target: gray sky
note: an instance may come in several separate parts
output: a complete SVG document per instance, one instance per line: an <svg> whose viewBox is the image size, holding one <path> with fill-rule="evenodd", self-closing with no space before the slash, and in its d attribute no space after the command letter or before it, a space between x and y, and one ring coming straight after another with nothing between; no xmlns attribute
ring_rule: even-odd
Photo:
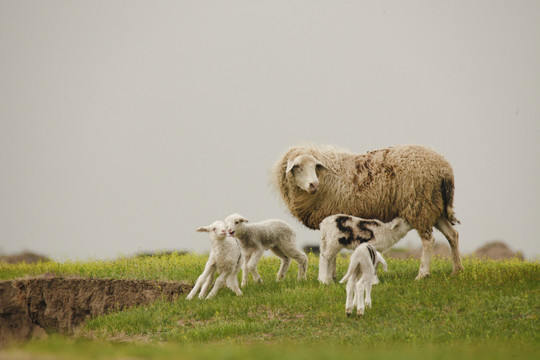
<svg viewBox="0 0 540 360"><path fill-rule="evenodd" d="M209 250L208 237L194 230L237 211L253 221L279 217L295 226L300 244L319 242L319 233L305 228L291 217L269 185L269 168L288 147L305 141L335 145L357 152L408 143L428 145L444 155L453 165L456 183L455 208L460 221L460 245L464 254L498 238L531 258L539 255L538 227L540 188L540 1L266 1L0 1L0 251L11 253L27 249L48 255L58 260L114 257L147 250L168 249ZM410 234L404 242L420 246L417 234Z"/></svg>

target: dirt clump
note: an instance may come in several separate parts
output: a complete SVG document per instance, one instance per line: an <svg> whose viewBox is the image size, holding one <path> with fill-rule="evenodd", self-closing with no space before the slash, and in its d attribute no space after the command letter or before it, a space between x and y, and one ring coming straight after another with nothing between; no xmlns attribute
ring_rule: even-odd
<svg viewBox="0 0 540 360"><path fill-rule="evenodd" d="M31 252L27 251L21 253L12 255L0 255L0 263L4 263L13 264L25 262L25 263L30 264L40 262L46 262L51 260L48 257Z"/></svg>
<svg viewBox="0 0 540 360"><path fill-rule="evenodd" d="M116 311L120 311L133 306L147 304L162 299L171 301L187 293L192 288L188 284L181 282L146 280L69 278L45 276L45 277L0 281L0 344L12 339L27 339L40 334L45 330L53 330L63 333L71 333L88 318Z"/></svg>

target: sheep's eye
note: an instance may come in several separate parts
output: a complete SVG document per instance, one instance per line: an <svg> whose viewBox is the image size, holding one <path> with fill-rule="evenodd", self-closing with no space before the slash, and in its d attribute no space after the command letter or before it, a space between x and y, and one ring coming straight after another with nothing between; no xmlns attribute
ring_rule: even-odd
<svg viewBox="0 0 540 360"><path fill-rule="evenodd" d="M236 222L235 220L235 224L238 224L239 223L238 219Z"/></svg>
<svg viewBox="0 0 540 360"><path fill-rule="evenodd" d="M217 230L216 229L215 226L212 230L213 231Z"/></svg>
<svg viewBox="0 0 540 360"><path fill-rule="evenodd" d="M300 165L296 164L297 165L294 165L292 169L295 170L301 170L301 169Z"/></svg>

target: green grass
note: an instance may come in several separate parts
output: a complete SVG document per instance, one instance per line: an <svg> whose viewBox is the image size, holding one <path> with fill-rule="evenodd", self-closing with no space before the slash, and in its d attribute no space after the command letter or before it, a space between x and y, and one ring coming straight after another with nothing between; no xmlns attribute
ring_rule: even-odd
<svg viewBox="0 0 540 360"><path fill-rule="evenodd" d="M61 358L176 358L233 358L246 357L269 358L352 358L367 357L379 359L402 358L480 358L499 359L511 357L539 358L540 344L538 332L540 301L540 263L532 262L464 259L465 272L451 278L451 263L441 259L433 260L431 277L420 281L414 281L420 262L413 260L389 260L389 273L379 272L381 283L372 289L373 309L367 309L364 318L347 318L344 312L345 292L344 285L323 286L317 282L318 258L309 255L308 281L296 282L296 264L292 264L285 281L277 283L273 280L279 266L278 258L270 257L261 259L259 270L264 281L262 285L248 283L243 296L237 297L228 289L221 290L216 298L204 301L179 299L173 303L161 302L89 320L72 338L56 335L42 341L33 341L4 350L11 354L46 354ZM5 279L48 273L94 277L183 280L194 282L204 267L207 256L171 254L156 257L128 258L111 261L44 263L33 265L0 265L0 278ZM349 259L338 258L338 275L344 275Z"/></svg>

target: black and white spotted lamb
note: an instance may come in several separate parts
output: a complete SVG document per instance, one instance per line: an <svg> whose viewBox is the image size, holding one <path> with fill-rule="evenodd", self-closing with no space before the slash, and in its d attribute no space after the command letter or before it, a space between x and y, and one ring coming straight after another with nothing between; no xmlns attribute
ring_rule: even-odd
<svg viewBox="0 0 540 360"><path fill-rule="evenodd" d="M344 248L353 250L363 243L368 243L378 251L382 252L390 248L407 234L412 228L410 224L402 218L396 218L391 221L386 223L373 219L365 219L343 214L337 214L325 218L320 224L321 236L319 268L319 282L326 284L331 284L336 277L336 257L340 250Z"/></svg>

